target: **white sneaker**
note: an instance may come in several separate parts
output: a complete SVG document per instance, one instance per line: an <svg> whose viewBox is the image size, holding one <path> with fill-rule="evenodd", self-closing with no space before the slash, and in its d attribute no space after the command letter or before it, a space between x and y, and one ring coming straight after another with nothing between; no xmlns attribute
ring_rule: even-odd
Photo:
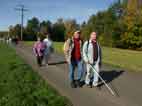
<svg viewBox="0 0 142 106"><path fill-rule="evenodd" d="M98 86L98 83L93 83L93 86L96 87Z"/></svg>
<svg viewBox="0 0 142 106"><path fill-rule="evenodd" d="M48 64L45 64L45 67L48 67Z"/></svg>

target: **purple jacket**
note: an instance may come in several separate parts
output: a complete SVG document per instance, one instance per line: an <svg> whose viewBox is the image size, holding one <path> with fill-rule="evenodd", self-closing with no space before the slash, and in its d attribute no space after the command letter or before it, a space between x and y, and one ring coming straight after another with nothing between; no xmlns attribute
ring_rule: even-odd
<svg viewBox="0 0 142 106"><path fill-rule="evenodd" d="M42 42L41 41L37 41L34 45L33 50L36 56L43 56L43 55L45 48L46 45Z"/></svg>

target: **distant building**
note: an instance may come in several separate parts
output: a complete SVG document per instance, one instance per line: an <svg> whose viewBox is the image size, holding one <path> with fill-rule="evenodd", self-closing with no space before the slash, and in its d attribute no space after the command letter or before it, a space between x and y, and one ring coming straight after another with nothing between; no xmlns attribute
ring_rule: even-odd
<svg viewBox="0 0 142 106"><path fill-rule="evenodd" d="M8 35L8 31L0 31L0 37L2 37L6 38Z"/></svg>

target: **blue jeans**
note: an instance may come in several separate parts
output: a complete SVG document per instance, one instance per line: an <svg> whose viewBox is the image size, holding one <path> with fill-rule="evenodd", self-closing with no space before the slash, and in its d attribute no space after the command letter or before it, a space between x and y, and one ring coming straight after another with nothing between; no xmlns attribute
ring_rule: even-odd
<svg viewBox="0 0 142 106"><path fill-rule="evenodd" d="M83 72L83 62L81 60L79 61L72 60L70 64L69 65L69 75L70 81L74 81L74 74L75 68L77 65L78 71L77 76L77 80L81 80Z"/></svg>

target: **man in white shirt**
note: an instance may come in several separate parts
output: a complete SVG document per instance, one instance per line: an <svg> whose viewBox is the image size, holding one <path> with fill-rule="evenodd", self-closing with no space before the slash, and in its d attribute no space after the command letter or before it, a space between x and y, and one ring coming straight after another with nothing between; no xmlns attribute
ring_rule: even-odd
<svg viewBox="0 0 142 106"><path fill-rule="evenodd" d="M83 58L86 64L87 69L86 80L85 78L85 83L90 86L91 77L90 79L91 72L93 72L93 86L98 86L98 82L99 78L97 74L96 75L95 71L99 73L101 64L101 49L99 43L97 41L97 37L96 32L92 32L90 35L90 39L84 43L83 48ZM92 66L92 67L90 66L91 64ZM93 70L92 68L93 66Z"/></svg>
<svg viewBox="0 0 142 106"><path fill-rule="evenodd" d="M43 42L45 43L46 47L44 51L44 60L46 65L48 65L48 61L52 52L53 52L53 46L52 42L49 38L49 35L46 35L46 37Z"/></svg>

